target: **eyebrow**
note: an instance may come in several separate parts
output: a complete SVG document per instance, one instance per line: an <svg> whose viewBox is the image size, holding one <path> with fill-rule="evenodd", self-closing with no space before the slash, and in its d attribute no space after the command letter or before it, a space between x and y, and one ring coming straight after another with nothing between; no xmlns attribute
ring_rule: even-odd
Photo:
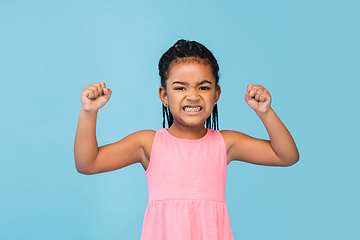
<svg viewBox="0 0 360 240"><path fill-rule="evenodd" d="M209 84L213 84L211 82L207 80L205 80L201 81L201 82L197 84L197 86L202 85L208 83ZM171 84L179 84L187 86L190 84L178 81L176 81Z"/></svg>

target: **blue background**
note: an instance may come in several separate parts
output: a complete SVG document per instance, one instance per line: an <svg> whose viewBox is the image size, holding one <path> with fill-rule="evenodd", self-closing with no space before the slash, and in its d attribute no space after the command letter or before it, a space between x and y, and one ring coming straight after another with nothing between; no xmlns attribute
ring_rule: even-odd
<svg viewBox="0 0 360 240"><path fill-rule="evenodd" d="M147 185L143 167L139 163L114 172L90 176L81 175L74 169L73 144L80 107L80 94L83 88L95 82L103 81L114 91L111 100L99 113L97 130L99 145L117 141L136 130L162 128L161 104L158 98L159 79L157 69L158 59L177 39L184 38L201 42L213 52L220 65L222 94L219 103L220 128L237 130L255 137L268 138L262 123L243 100L248 83L262 84L269 89L273 98L273 107L294 136L301 154L300 162L289 168L267 167L232 161L228 169L226 196L232 226L235 239L360 239L359 227L359 127L358 123L360 66L359 1L309 0L197 1L192 0L174 1L78 1L12 1L0 0L0 79L1 83L0 120L0 239L140 239L143 218L147 203Z"/></svg>

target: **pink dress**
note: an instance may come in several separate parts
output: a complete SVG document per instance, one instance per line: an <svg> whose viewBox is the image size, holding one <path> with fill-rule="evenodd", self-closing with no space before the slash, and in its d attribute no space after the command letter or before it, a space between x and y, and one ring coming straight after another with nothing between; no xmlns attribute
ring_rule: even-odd
<svg viewBox="0 0 360 240"><path fill-rule="evenodd" d="M180 139L173 136L165 128L157 131L152 145L149 168L145 171L148 184L149 201L144 219L141 240L227 240L234 239L231 228L225 198L225 186L227 166L227 158L225 142L220 132L209 129L203 138L196 140Z"/></svg>

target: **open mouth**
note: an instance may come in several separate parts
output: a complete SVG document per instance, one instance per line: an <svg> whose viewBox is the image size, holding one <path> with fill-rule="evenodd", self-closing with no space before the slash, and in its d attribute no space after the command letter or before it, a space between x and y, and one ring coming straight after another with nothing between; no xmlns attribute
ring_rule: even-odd
<svg viewBox="0 0 360 240"><path fill-rule="evenodd" d="M184 106L183 109L184 111L189 112L198 112L202 110L202 107L198 106Z"/></svg>

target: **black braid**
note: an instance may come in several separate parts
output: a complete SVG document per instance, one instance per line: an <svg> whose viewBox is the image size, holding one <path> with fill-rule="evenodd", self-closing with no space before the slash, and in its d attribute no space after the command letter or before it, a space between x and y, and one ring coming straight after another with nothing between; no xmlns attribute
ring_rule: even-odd
<svg viewBox="0 0 360 240"><path fill-rule="evenodd" d="M163 125L164 129L166 127L165 124L165 117L168 123L168 127L170 127L172 125L173 121L173 116L168 108L163 105L162 104L163 108L162 110L163 112Z"/></svg>
<svg viewBox="0 0 360 240"><path fill-rule="evenodd" d="M185 60L189 59L201 63L209 64L212 70L212 72L215 78L215 83L218 87L219 77L219 73L218 75L219 67L217 61L211 52L203 45L195 41L191 41L180 39L161 56L159 63L159 74L161 78L161 86L166 89L166 81L168 77L172 64ZM206 119L205 124L206 128L210 128L215 130L219 130L218 117L218 109L216 104L213 109L211 116ZM169 129L173 123L173 116L170 111L167 107L163 106L163 126L165 129L165 119L166 117Z"/></svg>

